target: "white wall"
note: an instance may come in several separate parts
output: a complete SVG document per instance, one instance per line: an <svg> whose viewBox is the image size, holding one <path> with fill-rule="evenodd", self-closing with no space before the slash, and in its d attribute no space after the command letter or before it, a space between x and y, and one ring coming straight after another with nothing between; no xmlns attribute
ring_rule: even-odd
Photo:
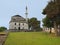
<svg viewBox="0 0 60 45"><path fill-rule="evenodd" d="M15 29L15 26L17 30L19 26L21 28L19 29L28 29L28 24L26 23L20 23L20 26L19 23L20 22L11 22L9 25L9 29ZM16 23L16 25L14 24Z"/></svg>

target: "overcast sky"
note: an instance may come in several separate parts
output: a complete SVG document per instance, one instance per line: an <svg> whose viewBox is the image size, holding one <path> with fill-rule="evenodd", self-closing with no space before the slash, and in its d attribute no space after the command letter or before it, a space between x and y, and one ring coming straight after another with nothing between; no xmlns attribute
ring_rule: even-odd
<svg viewBox="0 0 60 45"><path fill-rule="evenodd" d="M42 12L45 7L48 3L48 0L0 0L0 26L4 26L8 28L9 26L9 22L11 18L11 16L18 14L25 18L26 17L25 14L25 9L27 4L28 10L28 14L29 12L28 17L29 18L36 17L37 19L41 21L41 20L46 16L42 15Z"/></svg>

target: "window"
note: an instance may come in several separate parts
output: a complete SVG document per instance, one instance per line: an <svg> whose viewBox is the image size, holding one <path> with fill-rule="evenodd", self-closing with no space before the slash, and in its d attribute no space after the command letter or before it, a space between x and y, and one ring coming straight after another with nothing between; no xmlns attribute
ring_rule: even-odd
<svg viewBox="0 0 60 45"><path fill-rule="evenodd" d="M20 27L18 27L18 30L20 30Z"/></svg>
<svg viewBox="0 0 60 45"><path fill-rule="evenodd" d="M16 26L16 23L15 24Z"/></svg>

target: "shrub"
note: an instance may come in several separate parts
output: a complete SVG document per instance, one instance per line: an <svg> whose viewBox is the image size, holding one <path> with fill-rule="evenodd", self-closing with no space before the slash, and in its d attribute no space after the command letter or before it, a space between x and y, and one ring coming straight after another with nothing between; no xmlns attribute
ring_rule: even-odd
<svg viewBox="0 0 60 45"><path fill-rule="evenodd" d="M7 28L5 27L0 27L0 32L7 30Z"/></svg>

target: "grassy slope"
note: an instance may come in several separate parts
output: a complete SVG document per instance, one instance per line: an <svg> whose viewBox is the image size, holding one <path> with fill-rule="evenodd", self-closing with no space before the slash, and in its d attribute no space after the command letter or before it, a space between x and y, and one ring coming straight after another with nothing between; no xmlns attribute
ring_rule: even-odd
<svg viewBox="0 0 60 45"><path fill-rule="evenodd" d="M54 37L50 36L47 34L46 34L39 32L13 32L11 33L10 33L5 43L5 45L60 45L60 37Z"/></svg>

